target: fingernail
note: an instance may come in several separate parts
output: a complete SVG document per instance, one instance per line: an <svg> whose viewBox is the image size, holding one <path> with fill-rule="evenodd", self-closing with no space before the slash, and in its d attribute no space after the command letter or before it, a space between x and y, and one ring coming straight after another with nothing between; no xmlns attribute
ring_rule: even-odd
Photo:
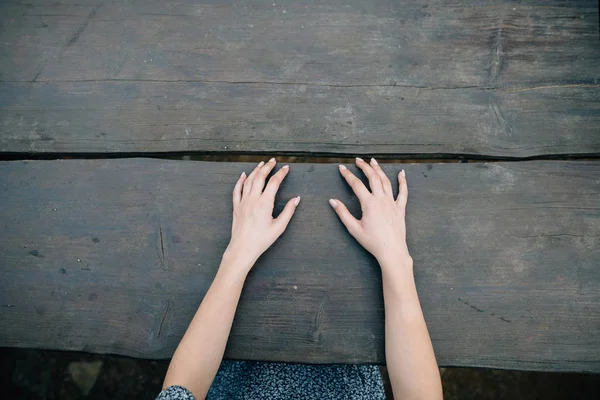
<svg viewBox="0 0 600 400"><path fill-rule="evenodd" d="M376 166L378 165L378 162L374 159L376 158L371 158L371 163Z"/></svg>
<svg viewBox="0 0 600 400"><path fill-rule="evenodd" d="M258 165L258 167L261 167L265 164L264 161L261 161Z"/></svg>
<svg viewBox="0 0 600 400"><path fill-rule="evenodd" d="M404 178L406 175L404 169L402 169L400 173Z"/></svg>
<svg viewBox="0 0 600 400"><path fill-rule="evenodd" d="M275 158L271 158L269 161L269 163L275 162L276 161Z"/></svg>
<svg viewBox="0 0 600 400"><path fill-rule="evenodd" d="M245 172L242 172L240 176L241 179L245 174Z"/></svg>
<svg viewBox="0 0 600 400"><path fill-rule="evenodd" d="M299 195L298 198L297 196L294 203L296 207L297 206L298 206L300 202L301 198Z"/></svg>
<svg viewBox="0 0 600 400"><path fill-rule="evenodd" d="M344 170L347 169L345 166L340 164L339 166L338 166L340 170Z"/></svg>
<svg viewBox="0 0 600 400"><path fill-rule="evenodd" d="M281 168L284 169L288 169L289 167L289 165L285 165Z"/></svg>
<svg viewBox="0 0 600 400"><path fill-rule="evenodd" d="M361 162L365 162L364 161L362 158L356 157L356 160Z"/></svg>
<svg viewBox="0 0 600 400"><path fill-rule="evenodd" d="M336 208L338 204L336 200L332 199L329 199L329 204L334 208Z"/></svg>

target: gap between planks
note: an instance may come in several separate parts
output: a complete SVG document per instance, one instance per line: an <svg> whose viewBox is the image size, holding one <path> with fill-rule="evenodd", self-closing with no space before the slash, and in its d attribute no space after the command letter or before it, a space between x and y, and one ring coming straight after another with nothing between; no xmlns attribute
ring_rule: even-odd
<svg viewBox="0 0 600 400"><path fill-rule="evenodd" d="M234 152L204 153L197 152L129 153L14 153L10 152L0 153L0 161L44 160L91 159L116 159L139 158L151 158L169 160L226 162L259 162L275 156L280 163L346 163L353 162L356 157L367 159L374 157L384 163L463 163L510 162L543 160L560 161L591 161L600 160L600 153L578 154L551 154L528 157L498 157L482 155L444 154L343 154L314 153L310 154L287 152L288 153L267 152L245 153Z"/></svg>

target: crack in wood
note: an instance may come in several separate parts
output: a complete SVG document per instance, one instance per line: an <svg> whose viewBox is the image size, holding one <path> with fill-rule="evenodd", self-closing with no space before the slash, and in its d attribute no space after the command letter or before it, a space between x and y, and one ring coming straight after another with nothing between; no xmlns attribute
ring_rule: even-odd
<svg viewBox="0 0 600 400"><path fill-rule="evenodd" d="M489 106L494 115L497 124L506 134L510 134L515 133L511 125L506 119L504 114L499 105L495 96L495 95L491 94L490 99Z"/></svg>
<svg viewBox="0 0 600 400"><path fill-rule="evenodd" d="M36 82L36 81L41 74L43 70L45 67L46 60L44 60L41 64L38 70L35 75L30 82L32 83Z"/></svg>
<svg viewBox="0 0 600 400"><path fill-rule="evenodd" d="M502 19L497 29L494 47L492 53L492 59L490 64L489 81L493 83L497 81L502 67L505 61L504 45L503 40L503 35L504 27Z"/></svg>
<svg viewBox="0 0 600 400"><path fill-rule="evenodd" d="M0 83L8 84L13 83L45 84L64 83L108 83L112 82L135 83L195 83L218 84L245 85L280 85L299 86L320 87L343 88L384 88L391 87L411 89L421 89L435 91L440 90L462 90L469 89L485 91L500 91L506 93L513 93L527 91L549 89L588 88L600 88L600 84L589 83L544 85L516 88L512 85L469 85L432 86L396 83L386 84L347 84L303 82L259 81L206 80L200 79L140 79L118 78L94 79L75 79L37 80L39 76L35 76L32 80L1 80Z"/></svg>
<svg viewBox="0 0 600 400"><path fill-rule="evenodd" d="M100 83L113 82L136 83L195 83L218 84L245 85L280 85L299 86L320 87L343 88L384 88L389 87L423 89L426 90L460 90L464 89L491 90L501 89L502 88L492 86L470 85L433 86L395 83L383 84L372 84L368 83L362 84L344 84L320 82L318 83L297 81L299 82L273 81L246 81L224 80L190 79L140 79L118 78L107 78L103 79L63 79L36 81L35 83ZM0 83L34 83L28 80L2 80Z"/></svg>
<svg viewBox="0 0 600 400"><path fill-rule="evenodd" d="M94 18L98 10L102 7L103 3L98 5L89 13L84 22L74 33L69 39L63 47L63 49L70 47L76 43L81 35L89 25Z"/></svg>
<svg viewBox="0 0 600 400"><path fill-rule="evenodd" d="M167 300L167 305L164 311L160 322L156 339L160 338L162 334L164 324L171 309L172 304L170 300Z"/></svg>
<svg viewBox="0 0 600 400"><path fill-rule="evenodd" d="M526 235L521 237L524 238L546 238L565 237L574 237L578 238L589 237L598 237L598 235L582 235L574 234L562 233L560 234L550 234L530 235Z"/></svg>
<svg viewBox="0 0 600 400"><path fill-rule="evenodd" d="M162 228L163 227L159 226L160 239L160 243L162 258L164 259L165 254L164 249L164 244Z"/></svg>
<svg viewBox="0 0 600 400"><path fill-rule="evenodd" d="M472 304L467 301L462 299L463 298L458 298L458 301L468 306L476 311L480 313L485 313L504 322L511 323L512 323L512 321L503 316L499 315L495 313L491 313Z"/></svg>
<svg viewBox="0 0 600 400"><path fill-rule="evenodd" d="M600 84L559 84L557 85L545 85L529 87L510 89L506 89L505 92L510 93L528 91L536 90L551 89L574 88L600 88Z"/></svg>
<svg viewBox="0 0 600 400"><path fill-rule="evenodd" d="M315 313L314 326L314 330L315 338L318 339L319 333L320 323L320 319L324 309L326 303L328 298L328 293L325 293L320 303L316 315Z"/></svg>
<svg viewBox="0 0 600 400"><path fill-rule="evenodd" d="M167 269L165 262L166 259L165 254L165 246L164 242L162 226L159 220L159 242L160 252L158 252L158 257L161 264L161 268L166 271Z"/></svg>

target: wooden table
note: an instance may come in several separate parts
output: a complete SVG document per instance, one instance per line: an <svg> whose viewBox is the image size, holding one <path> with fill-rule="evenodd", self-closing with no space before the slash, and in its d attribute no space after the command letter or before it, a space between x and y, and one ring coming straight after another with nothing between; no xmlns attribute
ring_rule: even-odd
<svg viewBox="0 0 600 400"><path fill-rule="evenodd" d="M252 168L251 163L180 161L149 157L187 155L263 155L351 157L359 155L398 160L431 159L432 163L394 163L384 165L390 177L405 167L410 187L408 230L418 289L440 365L600 372L600 45L597 1L388 0L358 1L227 0L191 1L14 0L0 2L0 153L4 161L0 166L0 346L78 350L153 358L170 357L215 273L230 230L230 192L239 172ZM385 363L381 277L374 260L347 234L328 205L329 197L342 198L356 214L360 208L332 164L294 163L276 203L278 210L291 195L303 195L302 203L287 232L260 260L247 281L226 353L227 358L318 363ZM440 163L458 159L469 163Z"/></svg>

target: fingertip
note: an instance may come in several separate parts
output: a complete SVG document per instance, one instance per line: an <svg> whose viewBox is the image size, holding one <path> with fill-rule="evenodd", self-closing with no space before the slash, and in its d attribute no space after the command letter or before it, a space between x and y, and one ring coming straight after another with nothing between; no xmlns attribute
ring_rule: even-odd
<svg viewBox="0 0 600 400"><path fill-rule="evenodd" d="M401 175L404 179L406 176L406 174L404 169L403 168L400 172L400 177Z"/></svg>
<svg viewBox="0 0 600 400"><path fill-rule="evenodd" d="M338 167L340 171L346 170L347 168L347 167L341 164L339 164Z"/></svg>
<svg viewBox="0 0 600 400"><path fill-rule="evenodd" d="M236 183L236 189L239 185L240 188L245 181L247 177L246 176L245 172L242 172L239 177L237 182Z"/></svg>
<svg viewBox="0 0 600 400"><path fill-rule="evenodd" d="M378 166L378 163L376 159L375 158L371 158L371 164L374 166Z"/></svg>
<svg viewBox="0 0 600 400"><path fill-rule="evenodd" d="M357 163L363 162L363 163L365 162L362 158L358 157L355 158L357 159L355 159Z"/></svg>
<svg viewBox="0 0 600 400"><path fill-rule="evenodd" d="M290 199L286 204L284 208L279 215L275 220L275 224L280 232L281 233L284 231L291 220L300 201L300 196Z"/></svg>
<svg viewBox="0 0 600 400"><path fill-rule="evenodd" d="M358 228L358 222L354 216L350 213L344 203L336 199L331 199L328 201L341 221L350 233L354 235Z"/></svg>
<svg viewBox="0 0 600 400"><path fill-rule="evenodd" d="M288 166L287 164L283 166L282 169L289 169L289 164Z"/></svg>

